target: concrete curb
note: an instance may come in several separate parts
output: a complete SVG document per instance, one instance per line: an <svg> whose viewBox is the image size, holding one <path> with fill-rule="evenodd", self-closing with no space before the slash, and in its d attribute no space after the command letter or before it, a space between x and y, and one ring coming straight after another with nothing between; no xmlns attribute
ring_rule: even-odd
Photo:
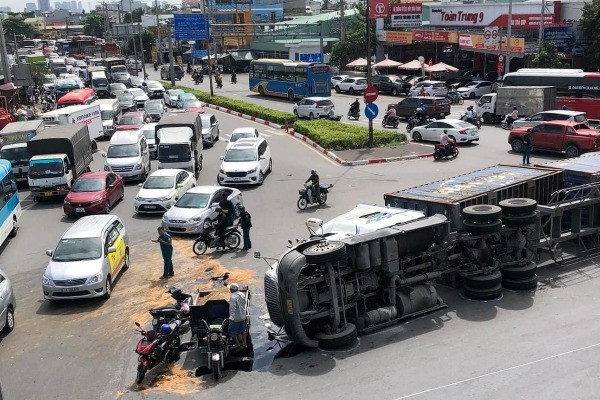
<svg viewBox="0 0 600 400"><path fill-rule="evenodd" d="M333 152L324 148L304 135L296 132L290 127L286 132L290 135L296 138L310 146L342 166L354 166L374 164L385 163L423 158L432 157L433 153L415 154L404 156L358 160L351 161L345 160L338 156ZM262 119L208 103L204 103L204 106L210 108L235 116L278 129L284 129L283 125L278 124Z"/></svg>

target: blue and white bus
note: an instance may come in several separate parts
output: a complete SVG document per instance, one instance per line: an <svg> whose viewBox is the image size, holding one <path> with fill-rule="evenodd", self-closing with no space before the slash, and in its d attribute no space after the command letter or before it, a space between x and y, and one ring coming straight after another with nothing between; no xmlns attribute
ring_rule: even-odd
<svg viewBox="0 0 600 400"><path fill-rule="evenodd" d="M316 63L296 62L290 60L274 59L259 59L251 61L250 68L249 87L251 91L266 95L284 97L293 100L300 98L316 96L321 97L327 97L331 95L331 70L329 66L325 64Z"/></svg>
<svg viewBox="0 0 600 400"><path fill-rule="evenodd" d="M22 213L22 209L19 201L17 185L12 169L11 162L0 158L0 245L9 237L15 236L17 232L18 221Z"/></svg>

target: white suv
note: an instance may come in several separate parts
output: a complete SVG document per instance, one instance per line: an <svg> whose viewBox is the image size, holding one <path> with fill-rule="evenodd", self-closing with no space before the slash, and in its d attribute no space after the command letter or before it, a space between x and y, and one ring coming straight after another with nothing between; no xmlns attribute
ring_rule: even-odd
<svg viewBox="0 0 600 400"><path fill-rule="evenodd" d="M225 155L221 157L222 163L217 177L217 181L220 185L233 184L255 184L262 185L265 175L272 171L272 161L270 149L265 139L261 138L246 138L238 140L233 146L226 151Z"/></svg>
<svg viewBox="0 0 600 400"><path fill-rule="evenodd" d="M367 79L363 78L359 78L349 77L335 84L334 88L337 93L343 92L347 92L351 95L356 94L354 93L362 92L366 89L367 85Z"/></svg>

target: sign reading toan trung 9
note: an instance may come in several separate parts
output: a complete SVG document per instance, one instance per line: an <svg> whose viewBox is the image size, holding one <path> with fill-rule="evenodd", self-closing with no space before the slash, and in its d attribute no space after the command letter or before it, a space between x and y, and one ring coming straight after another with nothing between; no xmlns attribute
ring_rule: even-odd
<svg viewBox="0 0 600 400"><path fill-rule="evenodd" d="M455 26L483 27L490 26L507 27L508 17L508 6L497 4L477 4L477 11L465 11L465 4L454 5L430 6L430 26ZM540 22L540 4L520 3L522 4L513 4L512 26L519 28L539 28ZM547 2L547 11L544 17L544 23L554 23L554 8L553 3Z"/></svg>

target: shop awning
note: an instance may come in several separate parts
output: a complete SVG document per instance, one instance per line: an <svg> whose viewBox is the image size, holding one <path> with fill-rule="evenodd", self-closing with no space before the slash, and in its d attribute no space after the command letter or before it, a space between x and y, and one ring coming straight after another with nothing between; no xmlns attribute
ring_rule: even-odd
<svg viewBox="0 0 600 400"><path fill-rule="evenodd" d="M403 69L410 70L418 70L422 68L421 63L417 60L416 59L401 65L397 68Z"/></svg>
<svg viewBox="0 0 600 400"><path fill-rule="evenodd" d="M401 63L387 58L379 62L374 65L375 68L389 68L398 67L402 65L402 63Z"/></svg>
<svg viewBox="0 0 600 400"><path fill-rule="evenodd" d="M367 65L367 60L363 58L359 58L347 64L346 67L366 67Z"/></svg>
<svg viewBox="0 0 600 400"><path fill-rule="evenodd" d="M426 66L425 69L426 72L443 72L458 71L458 68L456 68L450 65L441 62L438 63L430 66Z"/></svg>

